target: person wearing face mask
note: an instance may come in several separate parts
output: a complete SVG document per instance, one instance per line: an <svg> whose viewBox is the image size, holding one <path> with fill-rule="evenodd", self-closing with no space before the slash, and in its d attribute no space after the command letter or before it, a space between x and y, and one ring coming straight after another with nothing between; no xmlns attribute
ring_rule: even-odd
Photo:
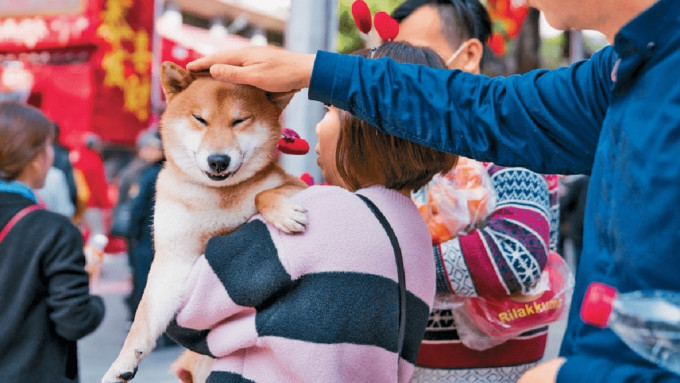
<svg viewBox="0 0 680 383"><path fill-rule="evenodd" d="M104 317L104 304L100 297L89 295L89 275L85 270L82 235L68 217L40 208L34 190L42 187L54 157L52 142L54 135L53 125L37 108L13 102L0 102L0 207L0 301L3 305L0 315L2 326L0 333L0 379L4 382L42 382L71 383L78 382L78 359L76 342L96 329Z"/></svg>
<svg viewBox="0 0 680 383"><path fill-rule="evenodd" d="M548 252L556 249L558 228L557 175L543 176L522 168L497 166L491 163L480 163L490 177L492 189L497 198L496 206L483 223L468 233L434 246L434 255L438 273L438 296L499 298L526 291L537 282L546 263ZM547 327L532 331L494 347L481 351L466 347L459 338L450 308L440 307L435 303L421 348L412 382L516 382L522 374L543 357L547 340ZM449 69L458 69L473 73L480 73L487 41L491 33L491 23L487 11L478 0L407 0L394 10L393 15L400 25L396 41L406 41L417 46L427 46L439 54ZM524 258L525 262L515 262L519 258Z"/></svg>
<svg viewBox="0 0 680 383"><path fill-rule="evenodd" d="M492 27L490 17L483 5L477 0L406 0L393 11L392 16L399 24L399 32L394 41L407 41L416 46L424 46L432 49L439 54L448 69L458 69L471 73L479 74L481 70L485 51L485 45L491 34Z"/></svg>

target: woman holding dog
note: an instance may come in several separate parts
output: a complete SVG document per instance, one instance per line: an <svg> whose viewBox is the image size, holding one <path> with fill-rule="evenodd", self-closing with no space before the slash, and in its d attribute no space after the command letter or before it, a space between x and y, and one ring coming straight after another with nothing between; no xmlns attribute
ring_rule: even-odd
<svg viewBox="0 0 680 383"><path fill-rule="evenodd" d="M82 234L66 217L39 207L34 190L42 187L54 156L52 144L54 134L53 125L37 108L14 102L0 102L0 212L0 300L4 308L0 311L0 336L0 379L4 382L43 382L70 383L79 382L76 341L95 330L104 317L104 307L102 299L89 294L89 278L85 268Z"/></svg>
<svg viewBox="0 0 680 383"><path fill-rule="evenodd" d="M257 216L232 234L213 238L191 272L182 308L167 331L190 349L216 358L209 378L210 382L246 381L265 382L342 382L409 381L435 294L435 272L429 233L410 197L410 192L424 186L433 175L452 168L457 158L413 143L377 132L366 123L343 111L330 107L317 127L318 143L316 150L324 179L334 186L313 186L292 197L307 210L308 223L304 234L285 235ZM433 51L414 47L406 43L389 43L375 50L360 52L363 57L391 57L396 60L443 68L443 63Z"/></svg>

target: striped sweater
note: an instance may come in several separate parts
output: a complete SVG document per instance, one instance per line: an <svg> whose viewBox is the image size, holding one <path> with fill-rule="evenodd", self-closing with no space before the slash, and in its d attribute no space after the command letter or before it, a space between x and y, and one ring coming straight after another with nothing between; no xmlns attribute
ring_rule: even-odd
<svg viewBox="0 0 680 383"><path fill-rule="evenodd" d="M558 177L553 175L543 176L521 168L505 168L491 164L486 167L497 196L497 205L483 227L434 247L434 256L437 267L437 293L463 296L502 297L521 291L525 291L539 278L546 263L549 250L556 247L558 224ZM460 369L509 366L534 362L542 358L547 340L547 327L527 333L485 351L475 351L464 346L459 339L450 310L435 310L432 313L418 359L417 365L430 368L447 368Z"/></svg>
<svg viewBox="0 0 680 383"><path fill-rule="evenodd" d="M435 293L435 268L428 231L412 201L402 194L380 187L365 188L357 192L373 201L386 217L396 234L403 254L407 291L407 313L406 336L397 379L398 288L396 263L393 248L383 227L362 200L352 193L336 186L312 186L293 198L307 210L308 224L304 234L294 235L283 234L257 217L231 234L213 238L191 271L181 308L167 332L189 349L216 357L208 382L407 382L412 373Z"/></svg>

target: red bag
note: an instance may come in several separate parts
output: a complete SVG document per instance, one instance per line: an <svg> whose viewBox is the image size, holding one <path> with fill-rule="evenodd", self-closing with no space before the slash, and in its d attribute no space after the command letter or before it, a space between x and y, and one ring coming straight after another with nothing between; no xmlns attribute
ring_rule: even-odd
<svg viewBox="0 0 680 383"><path fill-rule="evenodd" d="M537 284L525 294L510 296L502 299L480 298L482 297L456 298L449 302L449 306L452 310L458 333L461 340L467 347L477 350L484 350L502 343L523 333L563 319L566 317L573 293L574 277L564 259L556 253L551 252L546 266Z"/></svg>

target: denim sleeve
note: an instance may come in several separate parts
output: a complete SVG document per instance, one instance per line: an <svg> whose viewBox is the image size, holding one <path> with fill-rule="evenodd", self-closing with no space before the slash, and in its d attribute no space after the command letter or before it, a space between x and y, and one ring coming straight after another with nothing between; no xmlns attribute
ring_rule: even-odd
<svg viewBox="0 0 680 383"><path fill-rule="evenodd" d="M317 52L309 92L309 98L339 107L370 123L380 130L440 150L500 165L525 167L540 173L575 174L590 174L599 136L610 98L611 74L616 56L611 48L604 48L591 58L557 70L535 70L523 75L492 78L453 70L444 70L409 64L400 64L388 58L374 60L325 52Z"/></svg>
<svg viewBox="0 0 680 383"><path fill-rule="evenodd" d="M678 376L670 372L649 364L645 365L630 363L623 364L613 363L604 355L601 357L590 356L570 356L560 369L555 383L592 382L644 383L665 383L678 382Z"/></svg>

